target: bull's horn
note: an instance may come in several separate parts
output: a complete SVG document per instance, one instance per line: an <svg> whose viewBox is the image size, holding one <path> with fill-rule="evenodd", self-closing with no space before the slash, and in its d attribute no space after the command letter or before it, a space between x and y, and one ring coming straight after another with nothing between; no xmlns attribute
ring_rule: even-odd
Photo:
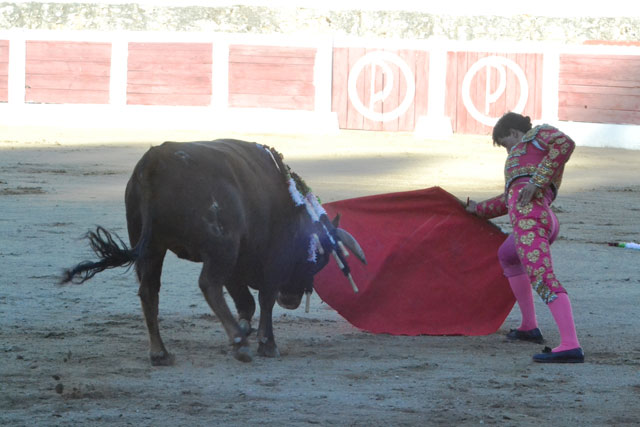
<svg viewBox="0 0 640 427"><path fill-rule="evenodd" d="M337 228L336 233L337 237L345 244L363 264L367 264L364 252L354 237L345 230L341 228Z"/></svg>

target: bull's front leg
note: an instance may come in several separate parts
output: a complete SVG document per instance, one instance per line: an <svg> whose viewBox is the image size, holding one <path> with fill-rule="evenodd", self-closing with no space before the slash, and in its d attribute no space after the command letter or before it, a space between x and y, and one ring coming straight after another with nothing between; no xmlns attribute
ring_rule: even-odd
<svg viewBox="0 0 640 427"><path fill-rule="evenodd" d="M248 336L252 331L251 322L256 308L254 299L248 288L241 279L236 279L234 278L231 283L228 283L226 287L235 304L238 315L238 322L245 335Z"/></svg>
<svg viewBox="0 0 640 427"><path fill-rule="evenodd" d="M272 318L272 312L276 300L276 296L274 292L260 291L259 295L260 315L258 331L258 354L267 357L280 357L280 354L275 342L273 331Z"/></svg>
<svg viewBox="0 0 640 427"><path fill-rule="evenodd" d="M231 341L234 357L243 362L250 362L252 358L245 332L241 328L231 312L225 300L223 293L223 283L229 277L221 277L205 260L199 280L199 285L209 305L224 327L227 334Z"/></svg>

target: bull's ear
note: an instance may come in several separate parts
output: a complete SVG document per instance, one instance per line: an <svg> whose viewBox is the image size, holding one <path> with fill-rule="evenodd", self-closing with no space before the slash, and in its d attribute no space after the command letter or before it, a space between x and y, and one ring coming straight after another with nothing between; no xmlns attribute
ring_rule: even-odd
<svg viewBox="0 0 640 427"><path fill-rule="evenodd" d="M339 212L334 218L332 221L332 224L336 229L337 227L338 229L341 216Z"/></svg>

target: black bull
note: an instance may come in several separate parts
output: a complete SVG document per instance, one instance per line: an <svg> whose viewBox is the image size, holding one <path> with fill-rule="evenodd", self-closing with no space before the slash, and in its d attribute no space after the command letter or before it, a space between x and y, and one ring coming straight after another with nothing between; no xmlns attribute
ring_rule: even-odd
<svg viewBox="0 0 640 427"><path fill-rule="evenodd" d="M247 338L251 330L251 321L257 307L248 287L258 290L260 317L257 335L259 355L274 357L279 355L272 329L272 311L275 302L288 309L298 308L304 292L312 292L313 276L327 264L332 242L331 234L342 236L345 244L364 262L364 255L355 241L343 230L335 228L324 234L320 233L322 248L316 254L316 262L309 261L310 237L321 228L326 232L332 225L312 220L304 207L295 205L288 189L281 159L266 148L257 144L234 140L215 141L183 143L167 142L146 152L136 166L126 188L125 199L128 231L131 248L101 227L88 234L91 246L100 259L96 262L85 261L66 271L62 282L83 282L104 269L134 264L139 282L139 296L149 335L151 364L156 365L170 365L175 360L162 343L158 323L158 307L162 265L168 249L180 258L203 263L199 284L206 300L224 327L233 347L233 356L242 361L251 361ZM236 321L227 304L223 294L223 285L234 301L238 316Z"/></svg>

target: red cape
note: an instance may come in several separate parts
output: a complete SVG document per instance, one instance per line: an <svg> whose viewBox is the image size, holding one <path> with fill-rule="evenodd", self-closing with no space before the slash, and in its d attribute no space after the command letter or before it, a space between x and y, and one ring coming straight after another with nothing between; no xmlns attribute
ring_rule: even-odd
<svg viewBox="0 0 640 427"><path fill-rule="evenodd" d="M399 335L484 335L494 333L502 324L513 307L515 300L498 261L497 250L507 236L491 223L466 212L459 200L439 187L421 190L377 195L338 201L323 205L332 219L338 212L341 216L340 227L350 232L358 241L366 254L368 265L362 265L353 255L347 258L354 279L360 291L355 293L333 259L315 278L315 290L322 299L353 325L369 332Z"/></svg>

